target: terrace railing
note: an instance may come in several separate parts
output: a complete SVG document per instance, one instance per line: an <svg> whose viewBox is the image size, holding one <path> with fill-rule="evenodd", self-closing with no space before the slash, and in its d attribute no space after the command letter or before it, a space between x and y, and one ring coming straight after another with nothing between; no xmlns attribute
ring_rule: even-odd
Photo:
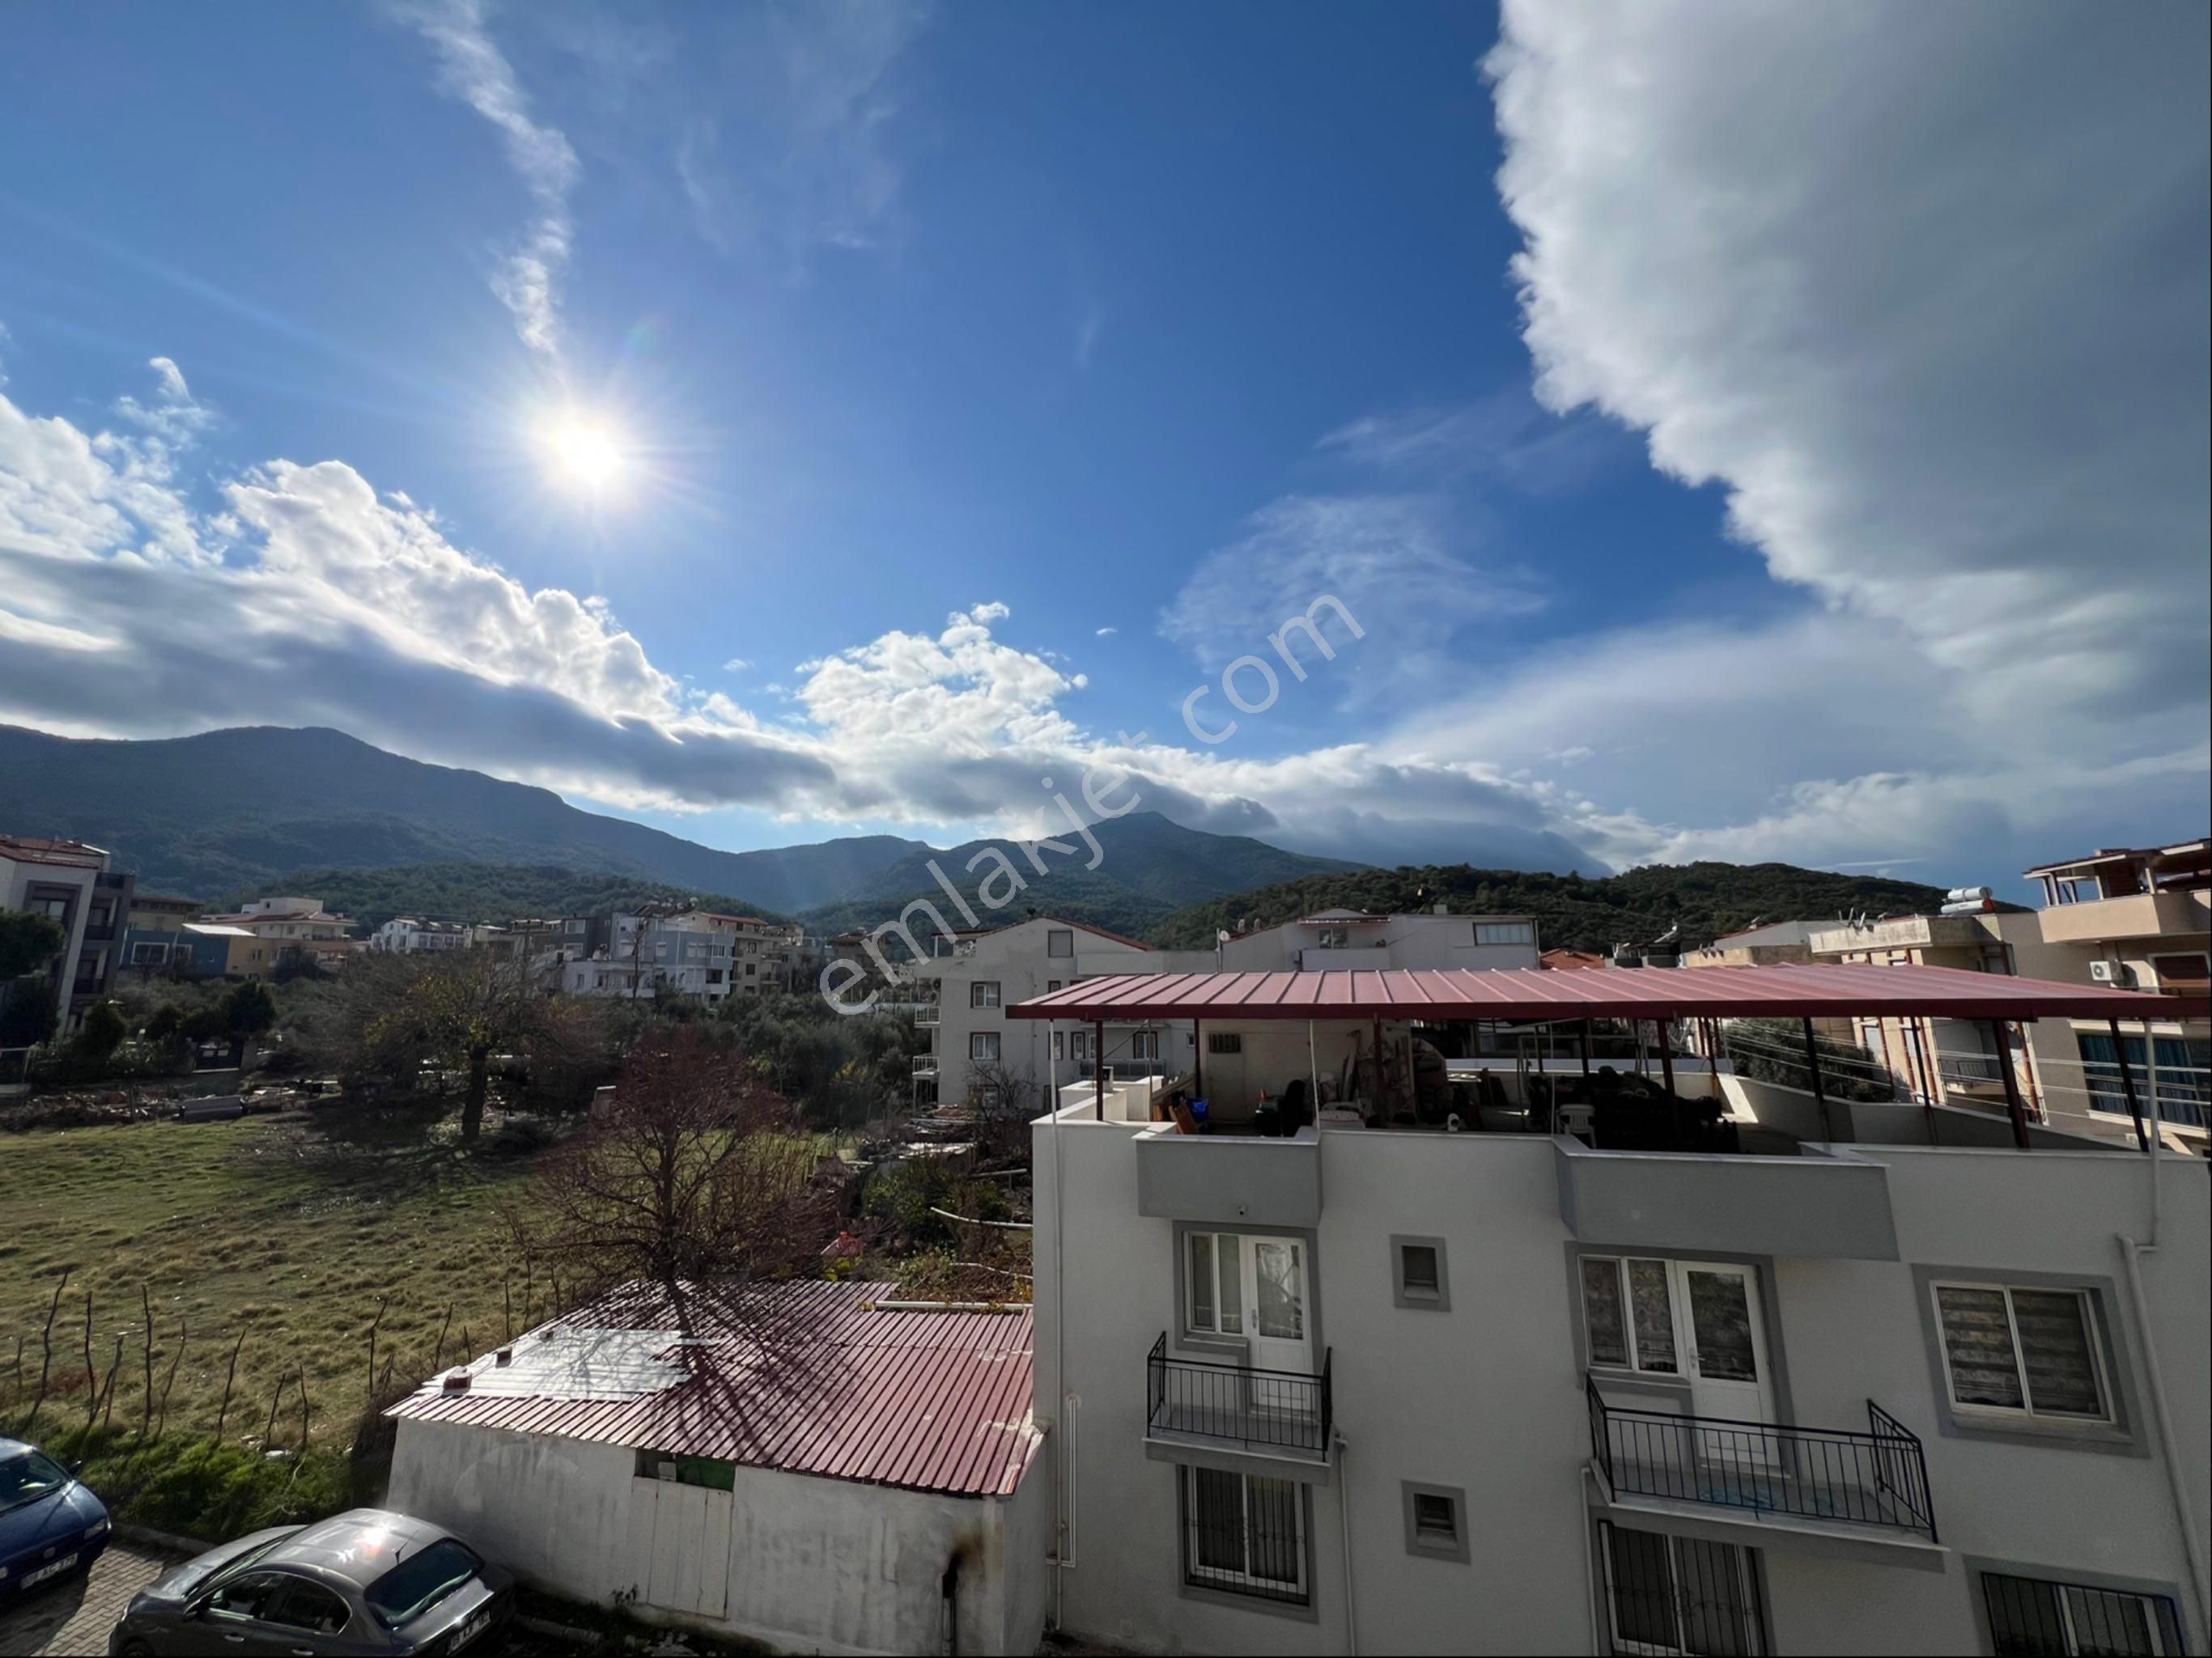
<svg viewBox="0 0 2212 1658"><path fill-rule="evenodd" d="M1255 1451L1317 1461L1328 1461L1333 1428L1332 1359L1327 1351L1318 1373L1277 1370L1235 1364L1185 1360L1169 1357L1164 1331L1147 1353L1147 1435L1153 1437L1206 1441Z"/></svg>
<svg viewBox="0 0 2212 1658"><path fill-rule="evenodd" d="M1869 1430L1816 1429L1619 1407L1604 1400L1594 1378L1585 1377L1594 1459L1615 1496L1648 1497L1913 1533L1935 1543L1937 1538L1923 1447L1918 1438L1873 1401L1868 1400Z"/></svg>

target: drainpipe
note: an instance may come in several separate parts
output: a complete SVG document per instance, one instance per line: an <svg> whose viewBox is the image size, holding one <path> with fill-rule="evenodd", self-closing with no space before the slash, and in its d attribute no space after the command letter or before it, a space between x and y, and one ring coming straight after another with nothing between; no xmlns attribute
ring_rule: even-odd
<svg viewBox="0 0 2212 1658"><path fill-rule="evenodd" d="M2194 1593L2199 1631L2212 1622L2212 1592L2208 1592L2206 1569L2188 1498L2186 1479L2173 1433L2172 1414L2142 1278L2140 1256L2158 1251L2161 1218L2159 1145L2161 1135L2152 1133L2147 1166L2150 1184L2150 1236L2142 1242L2124 1234L2118 1235L2134 1316L2145 1360L2145 1370L2163 1466Z"/></svg>
<svg viewBox="0 0 2212 1658"><path fill-rule="evenodd" d="M1346 1628L1346 1651L1349 1658L1358 1658L1354 1596L1352 1533L1348 1481L1344 1471L1348 1442L1340 1430L1334 1433L1340 1498L1340 1520Z"/></svg>

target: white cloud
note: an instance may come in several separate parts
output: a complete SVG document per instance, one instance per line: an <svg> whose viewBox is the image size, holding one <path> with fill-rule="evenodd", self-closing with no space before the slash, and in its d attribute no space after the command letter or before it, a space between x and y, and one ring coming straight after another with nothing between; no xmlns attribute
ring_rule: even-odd
<svg viewBox="0 0 2212 1658"><path fill-rule="evenodd" d="M559 356L559 286L569 258L574 234L568 200L580 171L577 156L562 131L535 120L511 65L488 33L484 0L412 0L398 7L398 14L437 49L441 89L473 109L499 131L508 160L532 197L536 213L520 246L510 252L491 282L495 295L514 316L520 338L532 349L556 361Z"/></svg>
<svg viewBox="0 0 2212 1658"><path fill-rule="evenodd" d="M732 658L723 663L722 667L725 672L735 673L745 671L754 665L750 660L741 658Z"/></svg>
<svg viewBox="0 0 2212 1658"><path fill-rule="evenodd" d="M1653 462L1688 483L1722 482L1735 527L1780 578L1900 627L1925 658L1968 674L1960 693L1994 718L2041 711L2200 707L2206 668L2208 176L2207 10L2177 6L2085 29L2077 10L2044 3L1791 7L1696 3L1632 7L1509 3L1504 39L1488 61L1507 153L1498 189L1528 244L1515 263L1541 398L1559 410L1590 404L1648 432Z"/></svg>
<svg viewBox="0 0 2212 1658"><path fill-rule="evenodd" d="M1118 630L1115 626L1104 626L1095 630L1095 636L1103 638L1115 635Z"/></svg>
<svg viewBox="0 0 2212 1658"><path fill-rule="evenodd" d="M732 256L770 252L794 276L804 275L819 248L864 251L882 247L896 228L895 210L904 169L891 142L902 106L896 70L908 48L930 21L928 6L867 0L825 0L800 9L735 8L720 15L720 82L726 94L714 110L690 117L676 148L676 166L700 233L715 249Z"/></svg>
<svg viewBox="0 0 2212 1658"><path fill-rule="evenodd" d="M1486 568L1472 560L1463 519L1440 497L1425 495L1283 497L1254 514L1237 539L1206 555L1161 616L1161 633L1187 647L1210 670L1267 647L1288 618L1304 616L1325 595L1336 598L1359 628L1356 635L1324 605L1318 612L1326 637L1340 647L1358 638L1358 677L1346 677L1355 701L1372 701L1387 692L1402 692L1433 676L1452 634L1463 628L1525 616L1542 607L1534 579L1515 569Z"/></svg>

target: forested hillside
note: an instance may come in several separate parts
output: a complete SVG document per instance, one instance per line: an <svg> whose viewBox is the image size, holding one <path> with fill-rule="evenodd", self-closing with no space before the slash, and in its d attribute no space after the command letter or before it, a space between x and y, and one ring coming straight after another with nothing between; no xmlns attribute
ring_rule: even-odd
<svg viewBox="0 0 2212 1658"><path fill-rule="evenodd" d="M1217 931L1269 926L1329 908L1353 908L1374 913L1412 913L1444 903L1452 912L1527 914L1537 918L1543 947L1603 951L1623 941L1646 943L1679 924L1683 944L1694 946L1757 920L1826 919L1863 910L1874 914L1928 910L1943 902L1941 889L1874 877L1842 875L1775 862L1747 865L1704 862L1679 865L1650 865L1602 878L1452 865L1355 871L1304 878L1189 906L1165 918L1146 932L1148 941L1166 948L1200 948L1211 944Z"/></svg>

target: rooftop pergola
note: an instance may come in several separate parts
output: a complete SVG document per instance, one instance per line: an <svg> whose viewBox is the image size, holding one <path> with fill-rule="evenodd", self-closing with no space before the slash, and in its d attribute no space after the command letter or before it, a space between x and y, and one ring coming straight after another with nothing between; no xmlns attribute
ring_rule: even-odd
<svg viewBox="0 0 2212 1658"><path fill-rule="evenodd" d="M2000 1056L2008 1052L2001 1029L2008 1023L2049 1017L2105 1020L2118 1038L2121 1022L2167 1021L2212 1016L2212 997L2154 994L1926 965L1790 964L1565 972L1540 969L1337 970L1108 975L1085 980L1006 1009L1011 1017L1094 1023L1136 1020L1501 1022L1516 1023L1770 1018L1802 1021L1815 1096L1823 1090L1811 1023L1815 1018L1930 1017L1989 1023L1998 1027ZM2001 1065L2018 1144L2027 1145L2026 1117L2012 1066ZM2121 1078L2142 1133L2133 1080L2121 1046Z"/></svg>

